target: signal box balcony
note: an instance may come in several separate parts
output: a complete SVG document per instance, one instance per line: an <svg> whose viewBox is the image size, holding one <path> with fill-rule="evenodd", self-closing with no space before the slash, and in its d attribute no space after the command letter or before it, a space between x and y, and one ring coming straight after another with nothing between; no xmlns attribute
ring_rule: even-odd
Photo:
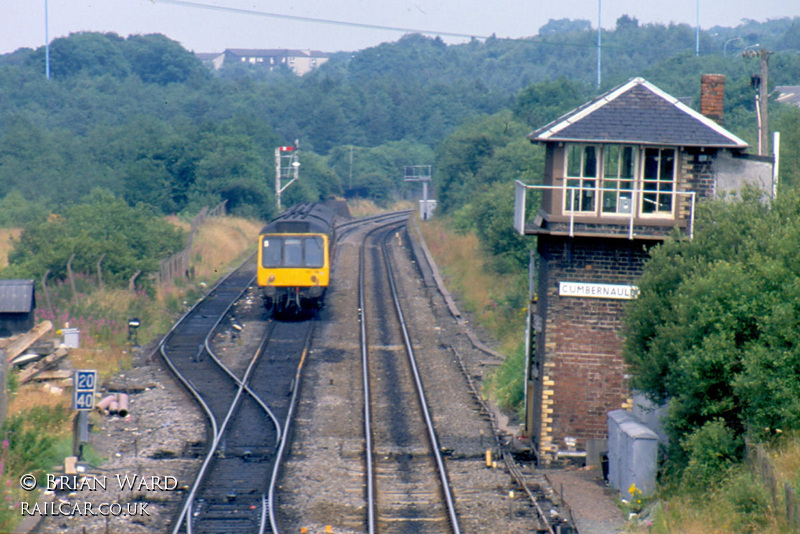
<svg viewBox="0 0 800 534"><path fill-rule="evenodd" d="M514 227L522 235L584 236L591 237L654 240L662 240L676 229L684 236L691 239L693 235L696 193L692 191L673 191L662 188L597 189L593 187L561 185L530 185L516 181Z"/></svg>

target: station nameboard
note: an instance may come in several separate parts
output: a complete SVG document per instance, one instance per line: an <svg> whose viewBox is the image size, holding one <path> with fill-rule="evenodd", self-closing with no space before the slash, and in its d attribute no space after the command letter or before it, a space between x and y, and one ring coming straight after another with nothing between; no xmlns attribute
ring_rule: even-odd
<svg viewBox="0 0 800 534"><path fill-rule="evenodd" d="M593 298L618 299L628 300L635 299L638 293L638 287L633 285L622 285L591 283L571 282L559 282L559 296Z"/></svg>

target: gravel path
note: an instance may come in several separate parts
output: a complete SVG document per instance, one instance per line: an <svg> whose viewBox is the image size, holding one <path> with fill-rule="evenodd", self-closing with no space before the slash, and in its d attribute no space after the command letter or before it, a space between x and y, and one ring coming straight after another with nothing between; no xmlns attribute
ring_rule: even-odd
<svg viewBox="0 0 800 534"><path fill-rule="evenodd" d="M603 482L601 473L596 469L587 469L553 469L543 470L546 476L551 482L555 490L559 492L566 503L570 506L575 524L581 534L612 534L622 531L625 525L625 520L620 509L616 504L617 491L609 487Z"/></svg>

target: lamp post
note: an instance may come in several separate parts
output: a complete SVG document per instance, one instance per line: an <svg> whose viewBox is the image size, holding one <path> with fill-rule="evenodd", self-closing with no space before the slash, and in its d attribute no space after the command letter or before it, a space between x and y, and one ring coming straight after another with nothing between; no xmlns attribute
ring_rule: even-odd
<svg viewBox="0 0 800 534"><path fill-rule="evenodd" d="M597 88L599 89L601 85L601 20L602 4L602 0L598 0L598 22L597 45Z"/></svg>
<svg viewBox="0 0 800 534"><path fill-rule="evenodd" d="M723 50L723 55L724 57L727 53L727 47L730 43L738 40L744 42L744 40L740 37L735 37L731 39L729 39L724 43Z"/></svg>
<svg viewBox="0 0 800 534"><path fill-rule="evenodd" d="M50 56L49 33L49 27L48 14L49 10L48 7L48 0L45 0L45 29L46 51L46 79L50 80Z"/></svg>
<svg viewBox="0 0 800 534"><path fill-rule="evenodd" d="M699 56L699 35L700 27L699 29L700 11L700 4L699 0L696 0L696 56Z"/></svg>

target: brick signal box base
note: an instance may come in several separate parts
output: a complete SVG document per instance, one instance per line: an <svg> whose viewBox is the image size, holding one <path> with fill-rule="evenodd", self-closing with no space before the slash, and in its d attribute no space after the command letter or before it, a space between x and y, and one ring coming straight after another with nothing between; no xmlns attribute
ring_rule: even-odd
<svg viewBox="0 0 800 534"><path fill-rule="evenodd" d="M534 339L534 356L530 370L533 399L533 443L541 458L553 459L560 454L586 450L605 438L607 430L606 414L610 411L630 407L630 396L622 353L622 331L625 308L632 296L651 242L583 237L538 236L536 323L538 327Z"/></svg>

